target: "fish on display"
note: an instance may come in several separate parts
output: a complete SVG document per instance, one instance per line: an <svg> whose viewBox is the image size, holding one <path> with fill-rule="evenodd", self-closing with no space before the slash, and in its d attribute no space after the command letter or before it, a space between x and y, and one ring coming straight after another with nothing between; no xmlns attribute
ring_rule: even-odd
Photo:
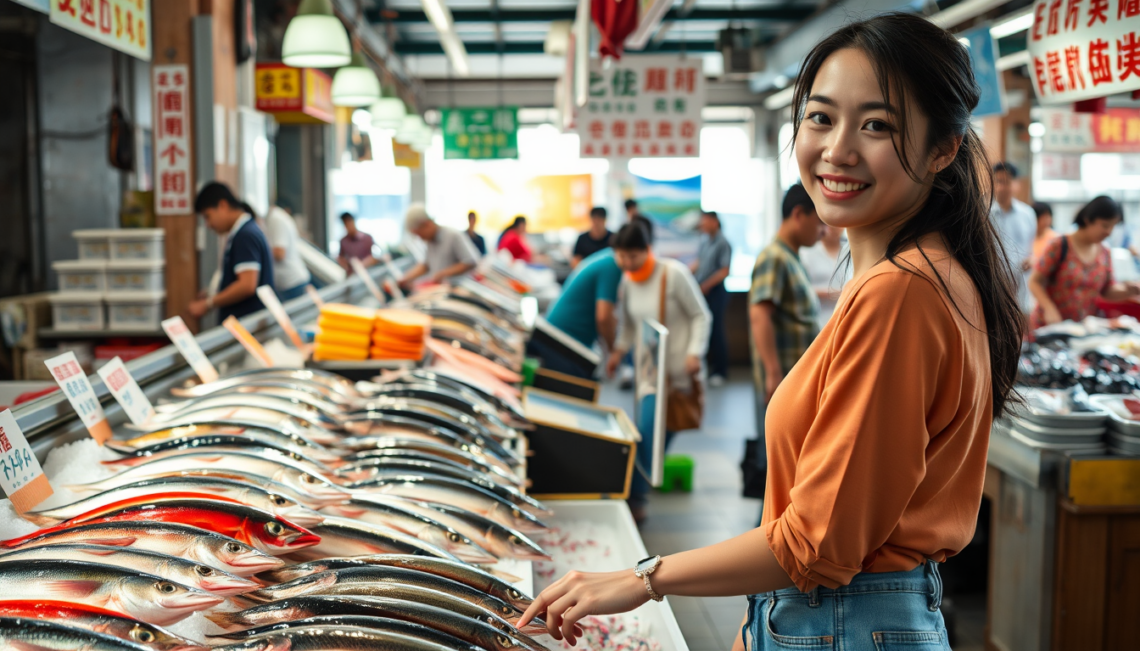
<svg viewBox="0 0 1140 651"><path fill-rule="evenodd" d="M290 629L317 626L344 628L354 627L392 632L438 644L453 651L485 651L480 647L466 642L455 636L421 624L391 618L351 615L338 615L314 617L268 625L213 637L220 639L240 640L260 637L271 633L282 632Z"/></svg>
<svg viewBox="0 0 1140 651"><path fill-rule="evenodd" d="M320 385L347 397L358 398L362 396L353 383L334 373L316 369L292 369L276 367L239 370L213 382L171 390L174 395L203 396L240 386L245 382L271 378Z"/></svg>
<svg viewBox="0 0 1140 651"><path fill-rule="evenodd" d="M84 604L68 602L29 600L0 601L0 618L16 618L51 622L110 636L138 644L153 651L189 651L203 648L199 644L173 634L163 628L104 609Z"/></svg>
<svg viewBox="0 0 1140 651"><path fill-rule="evenodd" d="M415 537L390 528L339 517L326 517L325 521L311 530L319 539L318 544L290 552L290 557L299 560L314 560L331 556L349 556L368 555L380 553L398 553L430 556L459 561L457 557L444 549Z"/></svg>
<svg viewBox="0 0 1140 651"><path fill-rule="evenodd" d="M86 512L48 530L66 528L84 523L140 521L178 523L200 528L233 538L272 555L279 555L317 544L321 540L308 530L267 512L228 499L193 493L165 493L123 500ZM28 539L38 537L42 531L22 537Z"/></svg>
<svg viewBox="0 0 1140 651"><path fill-rule="evenodd" d="M454 463L440 463L443 461L391 457L375 457L361 461L357 461L337 469L334 473L339 477L351 478L354 483L363 482L383 476L410 474L421 474L439 476L468 482L486 487L487 484L502 486L504 482L491 478L495 476L460 466Z"/></svg>
<svg viewBox="0 0 1140 651"><path fill-rule="evenodd" d="M103 461L104 466L133 466L155 458L175 455L189 450L232 451L249 451L256 454L274 453L299 460L326 471L330 468L330 464L310 456L302 449L296 446L279 444L253 435L209 434L200 436L190 436L158 442L148 446L130 451L116 450L123 457L119 459ZM338 465L344 462L335 455L331 465Z"/></svg>
<svg viewBox="0 0 1140 651"><path fill-rule="evenodd" d="M277 396L265 394L221 394L202 398L193 399L183 402L155 406L156 413L150 421L155 424L179 422L205 411L221 408L233 409L248 407L255 407L273 410L301 421L312 427L336 430L344 430L343 418L334 418L309 405L295 402Z"/></svg>
<svg viewBox="0 0 1140 651"><path fill-rule="evenodd" d="M392 529L405 533L450 552L458 558L468 563L489 564L496 562L497 558L455 530L422 514L403 508L395 502L374 500L362 497L342 504L326 506L322 509L322 513Z"/></svg>
<svg viewBox="0 0 1140 651"><path fill-rule="evenodd" d="M524 560L550 560L550 556L536 543L523 533L505 526L491 519L465 509L445 504L403 499L401 505L406 509L418 512L447 525L464 534L474 542L499 558L510 558Z"/></svg>
<svg viewBox="0 0 1140 651"><path fill-rule="evenodd" d="M393 554L332 558L279 568L268 572L258 577L282 583L313 574L330 570L377 565L397 567L438 575L459 582L496 597L525 612L533 600L508 583L484 571L467 564L421 556Z"/></svg>
<svg viewBox="0 0 1140 651"><path fill-rule="evenodd" d="M312 625L304 627L293 628L266 634L259 637L214 648L218 651L427 651L448 651L447 647L437 643L391 631L356 627L341 627L333 625Z"/></svg>
<svg viewBox="0 0 1140 651"><path fill-rule="evenodd" d="M481 487L460 481L446 481L442 478L428 478L422 475L402 475L393 477L382 476L347 486L352 491L361 491L364 495L371 494L393 495L408 498L454 505L485 516L504 525L526 533L546 531L548 527L525 509Z"/></svg>
<svg viewBox="0 0 1140 651"><path fill-rule="evenodd" d="M161 426L169 428L188 427L200 422L233 421L252 423L288 432L294 432L317 444L328 445L336 442L343 434L329 429L312 425L307 421L266 407L247 406L233 407L226 406L193 410L178 418L164 422ZM148 423L145 428L131 424L124 424L124 429L146 432L154 427Z"/></svg>
<svg viewBox="0 0 1140 651"><path fill-rule="evenodd" d="M222 596L231 596L262 587L258 582L232 574L223 570L170 555L136 549L87 544L65 544L34 547L12 551L0 557L3 562L30 560L70 560L101 564L136 570L187 586Z"/></svg>
<svg viewBox="0 0 1140 651"><path fill-rule="evenodd" d="M438 405L410 399L390 399L379 402L369 403L366 409L354 414L376 414L399 415L450 430L468 442L485 449L500 458L517 464L522 461L516 454L502 445L498 439L514 438L518 435L501 434L497 439L494 434L478 420Z"/></svg>
<svg viewBox="0 0 1140 651"><path fill-rule="evenodd" d="M111 477L91 483L65 486L76 494L89 494L103 491L138 480L178 473L201 474L231 471L245 475L253 475L288 486L295 493L307 494L324 503L334 503L344 501L352 497L346 491L323 477L319 469L292 457L272 454L262 455L255 454L250 450L242 451L196 450L151 460L125 469ZM234 478L241 479L240 475L234 474Z"/></svg>
<svg viewBox="0 0 1140 651"><path fill-rule="evenodd" d="M272 425L245 420L219 418L210 420L200 419L192 423L169 426L126 440L107 442L107 446L122 454L129 454L139 449L174 439L224 434L238 436L247 436L254 439L268 442L309 456L321 462L336 461L340 457L327 448L311 440L296 428L290 425Z"/></svg>
<svg viewBox="0 0 1140 651"><path fill-rule="evenodd" d="M21 651L146 651L151 648L131 641L77 627L67 626L57 622L29 619L0 617L0 648Z"/></svg>
<svg viewBox="0 0 1140 651"><path fill-rule="evenodd" d="M194 493L222 497L269 512L304 527L318 524L323 520L323 516L292 498L265 489L251 483L219 478L186 476L178 478L145 479L123 485L61 507L27 513L23 516L30 521L41 526L55 524L121 500L153 496L168 493Z"/></svg>
<svg viewBox="0 0 1140 651"><path fill-rule="evenodd" d="M4 589L25 599L52 601L73 601L103 608L128 615L153 624L163 626L178 622L195 612L217 605L224 601L224 597L172 582L160 577L108 565L66 560L46 560L6 561L0 560L0 583Z"/></svg>
<svg viewBox="0 0 1140 651"><path fill-rule="evenodd" d="M337 469L337 474L352 469L361 469L384 464L386 460L411 460L440 464L464 470L470 470L481 473L497 483L520 487L525 484L525 479L513 473L504 471L498 467L486 463L474 457L461 461L441 456L428 451L394 447L362 451L353 454L346 458L346 465Z"/></svg>
<svg viewBox="0 0 1140 651"><path fill-rule="evenodd" d="M323 616L369 616L393 618L425 625L450 634L489 651L546 651L546 648L497 615L472 611L469 604L438 592L408 586L395 597L341 597L311 596L292 598L255 606L239 612L216 612L205 615L210 621L228 631L291 620ZM545 634L545 628L535 634Z"/></svg>
<svg viewBox="0 0 1140 651"><path fill-rule="evenodd" d="M461 446L453 446L440 443L401 437L380 436L370 438L367 448L345 458L346 463L351 463L368 457L373 452L389 448L414 450L428 453L465 464L474 463L481 463L497 467L501 471L506 474L513 474L513 468L501 459L490 454L485 453L476 446L465 444Z"/></svg>
<svg viewBox="0 0 1140 651"><path fill-rule="evenodd" d="M421 483L445 486L458 487L466 484L474 486L494 494L536 516L549 515L553 512L540 502L526 495L517 489L496 483L477 473L467 473L460 476L447 476L422 467L417 471L407 471L394 464L387 468L378 465L376 475L364 483L381 482L391 477L401 481L412 477ZM354 482L353 486L359 486L362 482ZM433 470L443 470L441 467Z"/></svg>
<svg viewBox="0 0 1140 651"><path fill-rule="evenodd" d="M0 562L12 551L48 545L79 544L93 544L156 552L190 560L244 577L280 567L284 562L235 539L200 528L177 523L129 521L125 522L103 522L37 531L29 535L0 542Z"/></svg>

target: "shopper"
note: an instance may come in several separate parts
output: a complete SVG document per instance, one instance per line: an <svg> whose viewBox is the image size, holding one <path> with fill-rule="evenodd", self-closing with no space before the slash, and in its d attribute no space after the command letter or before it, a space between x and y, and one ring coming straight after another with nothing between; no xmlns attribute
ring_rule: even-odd
<svg viewBox="0 0 1140 651"><path fill-rule="evenodd" d="M698 286L689 269L678 261L666 258L655 258L650 247L651 238L639 223L630 223L619 229L613 240L614 256L618 266L625 272L619 291L619 323L617 341L606 363L607 376L612 377L625 355L634 349L642 322L649 319L660 321L668 330L666 375L670 392L683 392L690 396L699 396L701 363L707 347L711 316ZM637 447L637 460L643 472L648 472L652 463L654 403L643 400L639 410L641 417L638 426L642 438ZM649 484L642 471L635 471L630 491L629 504L635 520L640 521L646 517ZM666 425L666 447L674 434Z"/></svg>
<svg viewBox="0 0 1140 651"><path fill-rule="evenodd" d="M462 232L439 225L428 215L423 204L415 203L410 206L406 214L405 225L407 231L419 237L427 246L425 259L411 268L398 283L404 289L409 288L414 281L426 275L429 283L438 283L467 273L475 267L478 260L476 250L470 240Z"/></svg>
<svg viewBox="0 0 1140 651"><path fill-rule="evenodd" d="M612 234L606 227L607 213L605 207L594 207L590 214L591 226L589 230L580 234L575 244L572 255L571 264L572 269L576 268L582 260L597 252L609 247Z"/></svg>
<svg viewBox="0 0 1140 651"><path fill-rule="evenodd" d="M350 263L351 259L358 259L366 268L374 265L378 262L372 255L374 244L373 238L368 234L358 230L354 216L346 211L339 216L346 231L346 235L340 239L338 262L349 274L353 271Z"/></svg>
<svg viewBox="0 0 1140 651"><path fill-rule="evenodd" d="M1032 254L1036 231L1036 215L1031 207L1014 197L1019 185L1017 168L1009 162L999 162L993 166L994 188L994 200L991 212L993 221L998 231L1010 267L1014 270L1018 285L1018 294L1022 312L1029 313L1030 303L1027 282L1029 272L1032 268Z"/></svg>
<svg viewBox="0 0 1140 651"><path fill-rule="evenodd" d="M732 254L732 248L723 234L718 214L714 211L702 211L698 226L701 233L697 260L692 264L691 269L704 296L712 317L708 350L709 384L715 388L724 384L728 372L728 347L725 320L728 298L724 283L729 274Z"/></svg>
<svg viewBox="0 0 1140 651"><path fill-rule="evenodd" d="M520 215L515 217L512 223L500 236L497 248L501 251L506 249L511 255L513 260L521 260L527 263L533 262L533 252L527 239L527 221L525 217Z"/></svg>
<svg viewBox="0 0 1140 651"><path fill-rule="evenodd" d="M226 237L218 292L212 296L204 296L190 303L188 309L191 316L199 319L211 309L218 308L219 322L231 316L240 318L264 308L256 293L258 286L274 284L274 261L268 242L263 232L256 224L248 205L236 198L228 186L218 182L209 182L199 191L194 204L195 212L203 216L208 228Z"/></svg>
<svg viewBox="0 0 1140 651"><path fill-rule="evenodd" d="M1030 331L1065 320L1079 321L1096 312L1096 300L1099 296L1110 301L1124 301L1140 295L1140 285L1133 283L1118 283L1114 281L1110 251L1103 243L1122 219L1121 207L1114 199L1099 195L1080 210L1074 219L1077 230L1071 234L1055 238L1046 245L1029 280L1029 287L1038 303L1030 319Z"/></svg>
<svg viewBox="0 0 1140 651"><path fill-rule="evenodd" d="M617 320L615 308L622 272L615 260L613 249L608 247L584 259L571 273L563 286L562 291L546 316L547 320L588 348L592 348L600 341L605 352L613 350L616 338ZM548 349L541 341L532 339L527 352L540 359L544 368L581 377L586 377L577 365L564 361L557 351Z"/></svg>
<svg viewBox="0 0 1140 651"><path fill-rule="evenodd" d="M300 249L300 238L296 224L291 214L279 206L272 206L265 218L265 228L274 261L274 286L280 301L287 301L304 295L306 286L311 282L311 275L301 256Z"/></svg>
<svg viewBox="0 0 1140 651"><path fill-rule="evenodd" d="M555 637L575 639L574 623L586 615L630 611L657 595L710 596L750 595L747 621L734 646L756 650L815 647L853 651L899 648L950 650L939 606L942 594L937 565L971 541L981 500L991 419L1005 413L1015 377L1021 340L1021 320L1012 273L1004 263L989 213L990 174L982 143L969 124L979 94L967 51L953 36L919 15L891 13L844 25L806 56L795 90L794 149L802 178L824 221L847 229L855 278L845 289L838 311L774 396L768 429L771 466L762 527L722 543L639 563L644 579L627 570L605 573L572 572L541 592L518 624L542 613Z"/></svg>
<svg viewBox="0 0 1140 651"><path fill-rule="evenodd" d="M1053 215L1052 207L1048 203L1040 202L1035 202L1032 207L1036 215L1036 235L1033 246L1033 260L1034 264L1041 259L1043 253L1046 247L1051 241L1057 237L1057 233L1052 229Z"/></svg>
<svg viewBox="0 0 1140 651"><path fill-rule="evenodd" d="M820 303L799 257L800 249L815 245L821 237L825 227L816 211L815 204L802 184L796 183L786 192L782 206L783 221L773 242L760 253L754 266L752 284L749 296L754 379L758 398L757 412L759 417L777 388L812 343L819 332Z"/></svg>
<svg viewBox="0 0 1140 651"><path fill-rule="evenodd" d="M652 241L654 234L654 227L652 221L647 217L641 213L638 202L633 199L629 199L624 202L624 206L627 217L627 223L640 223L646 230Z"/></svg>
<svg viewBox="0 0 1140 651"><path fill-rule="evenodd" d="M472 243L479 253L481 257L486 255L486 244L483 236L477 233L475 229L477 218L476 212L468 212L468 227L466 232Z"/></svg>
<svg viewBox="0 0 1140 651"><path fill-rule="evenodd" d="M805 270L820 304L820 312L818 320L820 330L832 316L843 286L850 278L850 265L841 260L843 244L843 229L828 226L825 230L823 237L814 246L802 248L799 253L800 260Z"/></svg>

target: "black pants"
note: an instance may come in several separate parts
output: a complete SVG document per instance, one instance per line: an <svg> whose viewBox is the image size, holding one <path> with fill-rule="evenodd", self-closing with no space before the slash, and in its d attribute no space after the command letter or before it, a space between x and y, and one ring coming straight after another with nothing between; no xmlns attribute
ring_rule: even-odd
<svg viewBox="0 0 1140 651"><path fill-rule="evenodd" d="M705 296L707 304L712 316L709 344L707 355L708 371L710 376L718 375L727 378L728 368L728 347L725 320L728 298L728 294L722 282L716 286Z"/></svg>

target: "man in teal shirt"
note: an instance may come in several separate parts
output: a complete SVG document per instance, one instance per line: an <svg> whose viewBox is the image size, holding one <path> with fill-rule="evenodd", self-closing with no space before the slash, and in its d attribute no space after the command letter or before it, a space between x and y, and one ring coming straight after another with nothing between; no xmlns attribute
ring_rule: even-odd
<svg viewBox="0 0 1140 651"><path fill-rule="evenodd" d="M612 249L607 248L585 258L574 270L566 281L561 294L546 316L548 321L590 349L598 339L602 340L607 350L612 350L617 328L615 308L622 272L615 262ZM572 365L562 364L557 353L538 342L533 342L528 352L542 359L542 367L582 377L582 373Z"/></svg>

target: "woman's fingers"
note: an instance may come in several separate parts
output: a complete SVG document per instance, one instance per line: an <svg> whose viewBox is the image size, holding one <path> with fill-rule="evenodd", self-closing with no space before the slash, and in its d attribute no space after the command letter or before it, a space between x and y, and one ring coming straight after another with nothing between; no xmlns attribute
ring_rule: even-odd
<svg viewBox="0 0 1140 651"><path fill-rule="evenodd" d="M566 622L566 616L572 609L577 602L577 598L572 594L568 593L551 604L547 609L547 617L546 619L548 630L555 639L560 639L571 637L567 633L573 633L573 620Z"/></svg>
<svg viewBox="0 0 1140 651"><path fill-rule="evenodd" d="M546 590L538 595L528 607L520 619L516 622L516 627L521 629L532 621L536 617L542 614L546 611Z"/></svg>
<svg viewBox="0 0 1140 651"><path fill-rule="evenodd" d="M572 606L562 613L562 622L561 631L567 642L574 647L578 635L577 631L581 630L576 623L580 618L586 614L586 610L580 602Z"/></svg>

